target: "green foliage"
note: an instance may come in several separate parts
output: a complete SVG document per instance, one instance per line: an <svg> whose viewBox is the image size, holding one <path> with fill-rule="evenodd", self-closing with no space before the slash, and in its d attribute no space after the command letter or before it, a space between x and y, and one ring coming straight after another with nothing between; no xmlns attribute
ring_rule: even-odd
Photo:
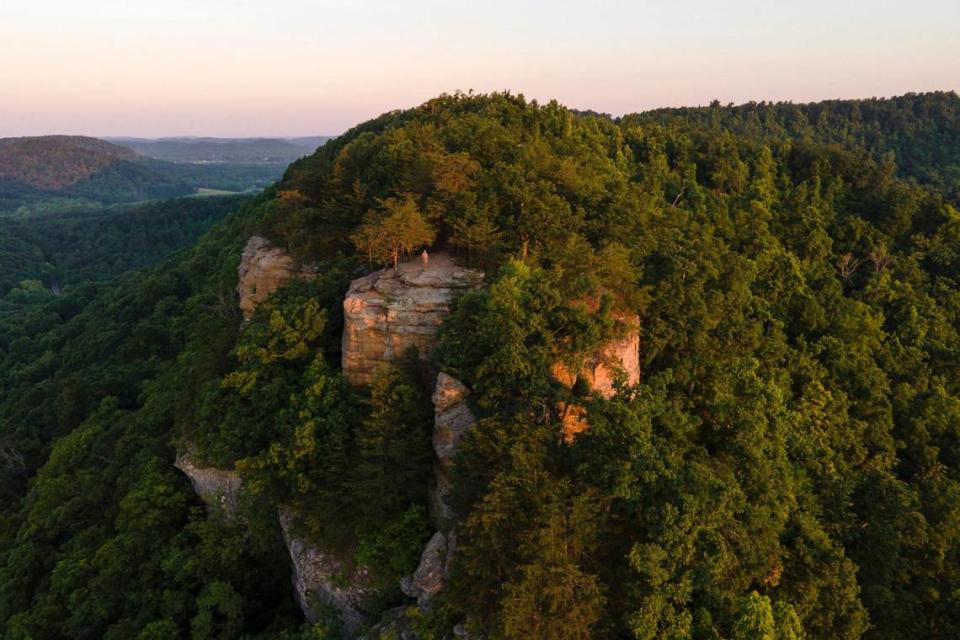
<svg viewBox="0 0 960 640"><path fill-rule="evenodd" d="M353 241L359 251L367 256L369 263L392 264L395 270L401 257L409 255L418 247L431 244L435 238L434 230L421 214L413 197L408 195L402 199L389 198L381 202L381 210L368 212L361 225L352 236Z"/></svg>
<svg viewBox="0 0 960 640"><path fill-rule="evenodd" d="M123 273L154 264L178 250L190 246L215 223L243 204L243 199L235 197L174 200L154 204L33 216L26 219L0 218L0 296L0 313L24 306L19 297L7 293L25 279L39 281L53 293L58 294L82 283L105 280Z"/></svg>
<svg viewBox="0 0 960 640"><path fill-rule="evenodd" d="M8 637L305 636L327 633L299 626L274 514L278 503L295 510L303 533L343 559L367 566L381 595L374 609L402 604L395 580L412 570L428 530L425 505L432 475L430 382L411 358L386 367L369 393L348 387L338 369L342 294L358 270L347 256L364 227L399 212L416 215L436 231L435 241L487 270L488 286L460 297L441 332L436 361L468 384L478 423L464 438L454 474L460 522L454 571L433 612L409 620L427 638L449 637L454 624L465 620L492 638L946 638L960 635L960 257L960 215L956 210L957 95L943 94L815 105L760 105L652 112L613 120L501 94L448 96L365 123L290 166L282 184L165 266L52 298L26 280L44 279L45 268L11 277L9 298L25 311L0 321L0 505L0 617ZM318 279L281 288L242 326L231 297L241 243L255 229L318 266ZM605 400L581 383L567 389L551 375L557 362L574 371L596 348L621 335L628 315L640 315L642 381ZM171 469L172 441L242 473L245 528L205 518L186 481ZM563 407L580 406L590 427L569 443L561 435Z"/></svg>
<svg viewBox="0 0 960 640"><path fill-rule="evenodd" d="M192 163L175 163L138 157L130 149L97 139L77 136L45 136L29 138L0 138L0 215L31 216L37 214L70 212L78 209L95 210L103 206L193 195L204 189L235 192L251 191L266 187L280 176L282 166L274 164Z"/></svg>

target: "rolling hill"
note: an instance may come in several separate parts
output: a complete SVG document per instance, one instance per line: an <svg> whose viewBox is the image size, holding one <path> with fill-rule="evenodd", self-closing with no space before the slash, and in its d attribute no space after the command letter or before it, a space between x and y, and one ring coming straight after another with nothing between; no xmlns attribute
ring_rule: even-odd
<svg viewBox="0 0 960 640"><path fill-rule="evenodd" d="M280 182L219 220L188 249L116 280L72 287L55 297L34 280L6 294L16 313L0 314L0 627L7 638L197 638L302 640L340 637L595 640L647 639L900 640L960 637L960 216L952 198L960 97L931 93L894 100L652 112L612 119L506 94L457 95L367 121L291 165ZM609 394L594 386L596 354L631 329L639 375L620 375ZM446 306L434 290L412 296L411 288L438 282L441 250L484 279ZM430 317L441 323L423 358L401 357L396 336L421 335ZM390 253L427 246L435 260L394 273ZM371 384L355 378L357 358L384 356ZM170 232L192 227L171 215ZM253 293L260 306L240 306Z"/></svg>
<svg viewBox="0 0 960 640"><path fill-rule="evenodd" d="M154 139L136 138L109 138L110 141L127 147L146 157L173 162L194 163L228 163L279 164L286 165L295 160L314 151L330 137L324 136L295 138L222 138L200 137L178 137Z"/></svg>
<svg viewBox="0 0 960 640"><path fill-rule="evenodd" d="M44 211L78 208L94 208L105 205L146 201L197 194L199 189L238 192L261 189L279 177L283 169L280 164L223 163L212 165L174 163L145 157L128 148L95 138L63 135L0 139L0 214L20 211L23 215Z"/></svg>

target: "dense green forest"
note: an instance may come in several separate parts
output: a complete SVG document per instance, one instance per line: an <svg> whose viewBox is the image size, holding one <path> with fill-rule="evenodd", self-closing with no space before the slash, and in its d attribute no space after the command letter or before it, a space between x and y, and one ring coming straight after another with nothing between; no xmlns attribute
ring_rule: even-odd
<svg viewBox="0 0 960 640"><path fill-rule="evenodd" d="M246 199L240 195L205 198L177 199L142 205L125 205L104 209L40 214L27 218L0 218L0 298L18 286L34 286L23 281L36 281L43 289L58 292L73 285L106 280L113 276L158 262L176 250L190 246L216 222L238 207Z"/></svg>
<svg viewBox="0 0 960 640"><path fill-rule="evenodd" d="M395 218L426 223L436 241L487 273L487 287L462 296L441 330L436 365L465 381L478 423L467 435L457 463L458 546L451 580L427 613L410 614L419 638L451 638L457 622L488 638L906 639L960 637L960 214L956 207L960 97L941 93L880 100L654 111L613 120L507 94L447 96L364 123L290 166L280 183L215 225L196 245L162 264L33 304L0 320L0 623L5 638L330 638L335 624L301 625L275 511L282 503L303 512L305 536L368 569L377 593L373 613L408 603L397 588L430 533L425 510L431 477L431 375L415 359L399 358L368 391L347 386L339 369L342 294L368 262L356 248ZM617 313L639 313L642 379L610 399L554 380L551 363L590 351L609 338ZM241 247L252 233L261 233L318 267L318 278L281 288L243 324L233 296ZM240 519L210 518L172 461L186 446L205 462L238 469L244 480ZM571 441L561 437L560 405L585 406L590 428Z"/></svg>

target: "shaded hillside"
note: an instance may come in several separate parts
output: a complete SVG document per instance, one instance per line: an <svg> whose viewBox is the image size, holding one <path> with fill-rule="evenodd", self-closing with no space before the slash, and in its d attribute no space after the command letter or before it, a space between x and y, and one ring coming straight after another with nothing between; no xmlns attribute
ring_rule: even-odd
<svg viewBox="0 0 960 640"><path fill-rule="evenodd" d="M0 217L0 298L25 280L39 281L46 290L67 291L74 285L102 280L155 263L177 250L191 245L215 223L244 202L243 196L180 199L136 206L120 206L103 210L44 214L24 220Z"/></svg>
<svg viewBox="0 0 960 640"><path fill-rule="evenodd" d="M134 151L98 139L75 136L48 136L36 138L12 138L0 140L0 213L14 212L22 207L21 214L77 208L95 208L102 205L136 202L195 194L200 189L243 191L261 189L280 176L283 167L276 165L242 164L191 165L167 162L138 156Z"/></svg>
<svg viewBox="0 0 960 640"><path fill-rule="evenodd" d="M106 285L89 286L0 322L0 559L0 623L9 637L331 638L335 620L301 627L277 516L278 506L301 513L296 535L352 569L331 577L343 588L357 574L372 593L365 614L403 622L417 638L484 637L495 639L898 639L958 637L960 627L960 214L936 185L925 184L857 141L756 134L692 113L610 120L499 94L446 96L366 122L292 165L280 182L169 262ZM443 323L432 363L397 357L365 389L349 386L340 368L344 293L356 276L424 245L443 247L486 273L486 286L461 296ZM460 379L477 421L463 437L451 477L457 541L448 580L424 608L402 586L432 532L427 508L433 471L429 396L437 368ZM619 330L615 318L627 313L639 316L640 377L607 395L556 378L556 363L577 364ZM311 265L312 278L279 288L243 322L234 294L242 248L253 234ZM238 519L206 518L186 479L173 468L174 443L204 464L232 467L242 480ZM576 437L565 437L564 417L569 406L582 408Z"/></svg>
<svg viewBox="0 0 960 640"><path fill-rule="evenodd" d="M94 138L78 136L44 136L0 139L0 181L9 181L43 189L61 189L87 178L106 168L123 160L134 160L137 156L132 150Z"/></svg>

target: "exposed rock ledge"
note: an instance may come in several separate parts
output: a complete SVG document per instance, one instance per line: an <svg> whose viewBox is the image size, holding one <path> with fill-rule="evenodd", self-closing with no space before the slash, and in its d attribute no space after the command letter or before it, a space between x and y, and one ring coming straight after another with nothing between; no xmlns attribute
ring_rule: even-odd
<svg viewBox="0 0 960 640"><path fill-rule="evenodd" d="M293 582L297 599L308 621L315 624L320 618L319 605L333 606L340 614L343 635L346 639L356 637L367 620L361 608L369 596L367 571L364 567L350 568L333 556L322 551L314 545L294 534L295 513L283 506L279 510L279 517L284 538L290 554L293 566Z"/></svg>
<svg viewBox="0 0 960 640"><path fill-rule="evenodd" d="M348 381L358 385L371 383L379 364L401 354L410 347L416 348L421 359L429 361L435 344L436 331L449 312L450 302L458 292L481 286L483 279L481 272L457 266L449 255L439 252L432 255L428 267L424 268L419 258L400 263L398 274L391 268L378 271L353 281L344 300L344 329L342 343L342 369Z"/></svg>
<svg viewBox="0 0 960 640"><path fill-rule="evenodd" d="M580 378L590 388L608 400L616 394L615 380L622 375L627 386L638 384L640 377L639 346L639 317L635 315L620 315L616 318L625 326L626 334L621 339L613 340L603 345L596 351L586 356L578 370L573 370L560 361L553 364L552 373L556 380L568 387L573 387ZM586 408L576 404L560 402L557 407L561 417L564 440L569 443L573 442L578 434L589 428Z"/></svg>
<svg viewBox="0 0 960 640"><path fill-rule="evenodd" d="M308 279L316 276L316 268L309 265L298 265L292 256L283 249L272 245L266 238L255 235L249 239L242 253L238 272L239 278L237 290L240 298L239 305L245 319L249 318L259 304L278 288L292 279Z"/></svg>
<svg viewBox="0 0 960 640"><path fill-rule="evenodd" d="M619 314L616 318L626 328L626 334L623 338L606 343L594 353L587 356L578 372L573 372L561 362L554 363L553 376L563 384L571 388L581 377L589 387L607 399L611 398L615 394L614 381L620 373L624 374L626 383L630 385L636 384L640 378L639 347L639 318L636 314L628 315Z"/></svg>
<svg viewBox="0 0 960 640"><path fill-rule="evenodd" d="M329 605L339 611L344 638L354 638L366 622L361 606L368 596L366 570L350 568L331 554L326 553L308 541L296 535L294 526L295 514L290 508L279 507L278 517L292 564L292 582L296 597L307 620L316 623L322 614L318 605ZM210 508L212 514L222 514L229 519L236 516L241 479L235 471L197 465L186 453L177 456L174 466L183 472L190 480L195 492Z"/></svg>
<svg viewBox="0 0 960 640"><path fill-rule="evenodd" d="M415 598L421 611L429 611L430 601L445 585L451 570L456 547L456 525L458 518L450 499L453 491L452 472L463 436L476 422L465 401L469 391L461 382L441 371L438 375L432 399L435 406L435 420L433 436L436 487L431 496L433 522L437 529L422 552L418 566L412 575L402 579L400 585L402 591L410 597Z"/></svg>
<svg viewBox="0 0 960 640"><path fill-rule="evenodd" d="M174 466L183 472L190 480L196 494L214 510L220 510L228 518L235 517L238 507L238 495L241 484L241 479L235 471L222 469L214 467L202 467L197 465L188 454L179 454L176 459Z"/></svg>

